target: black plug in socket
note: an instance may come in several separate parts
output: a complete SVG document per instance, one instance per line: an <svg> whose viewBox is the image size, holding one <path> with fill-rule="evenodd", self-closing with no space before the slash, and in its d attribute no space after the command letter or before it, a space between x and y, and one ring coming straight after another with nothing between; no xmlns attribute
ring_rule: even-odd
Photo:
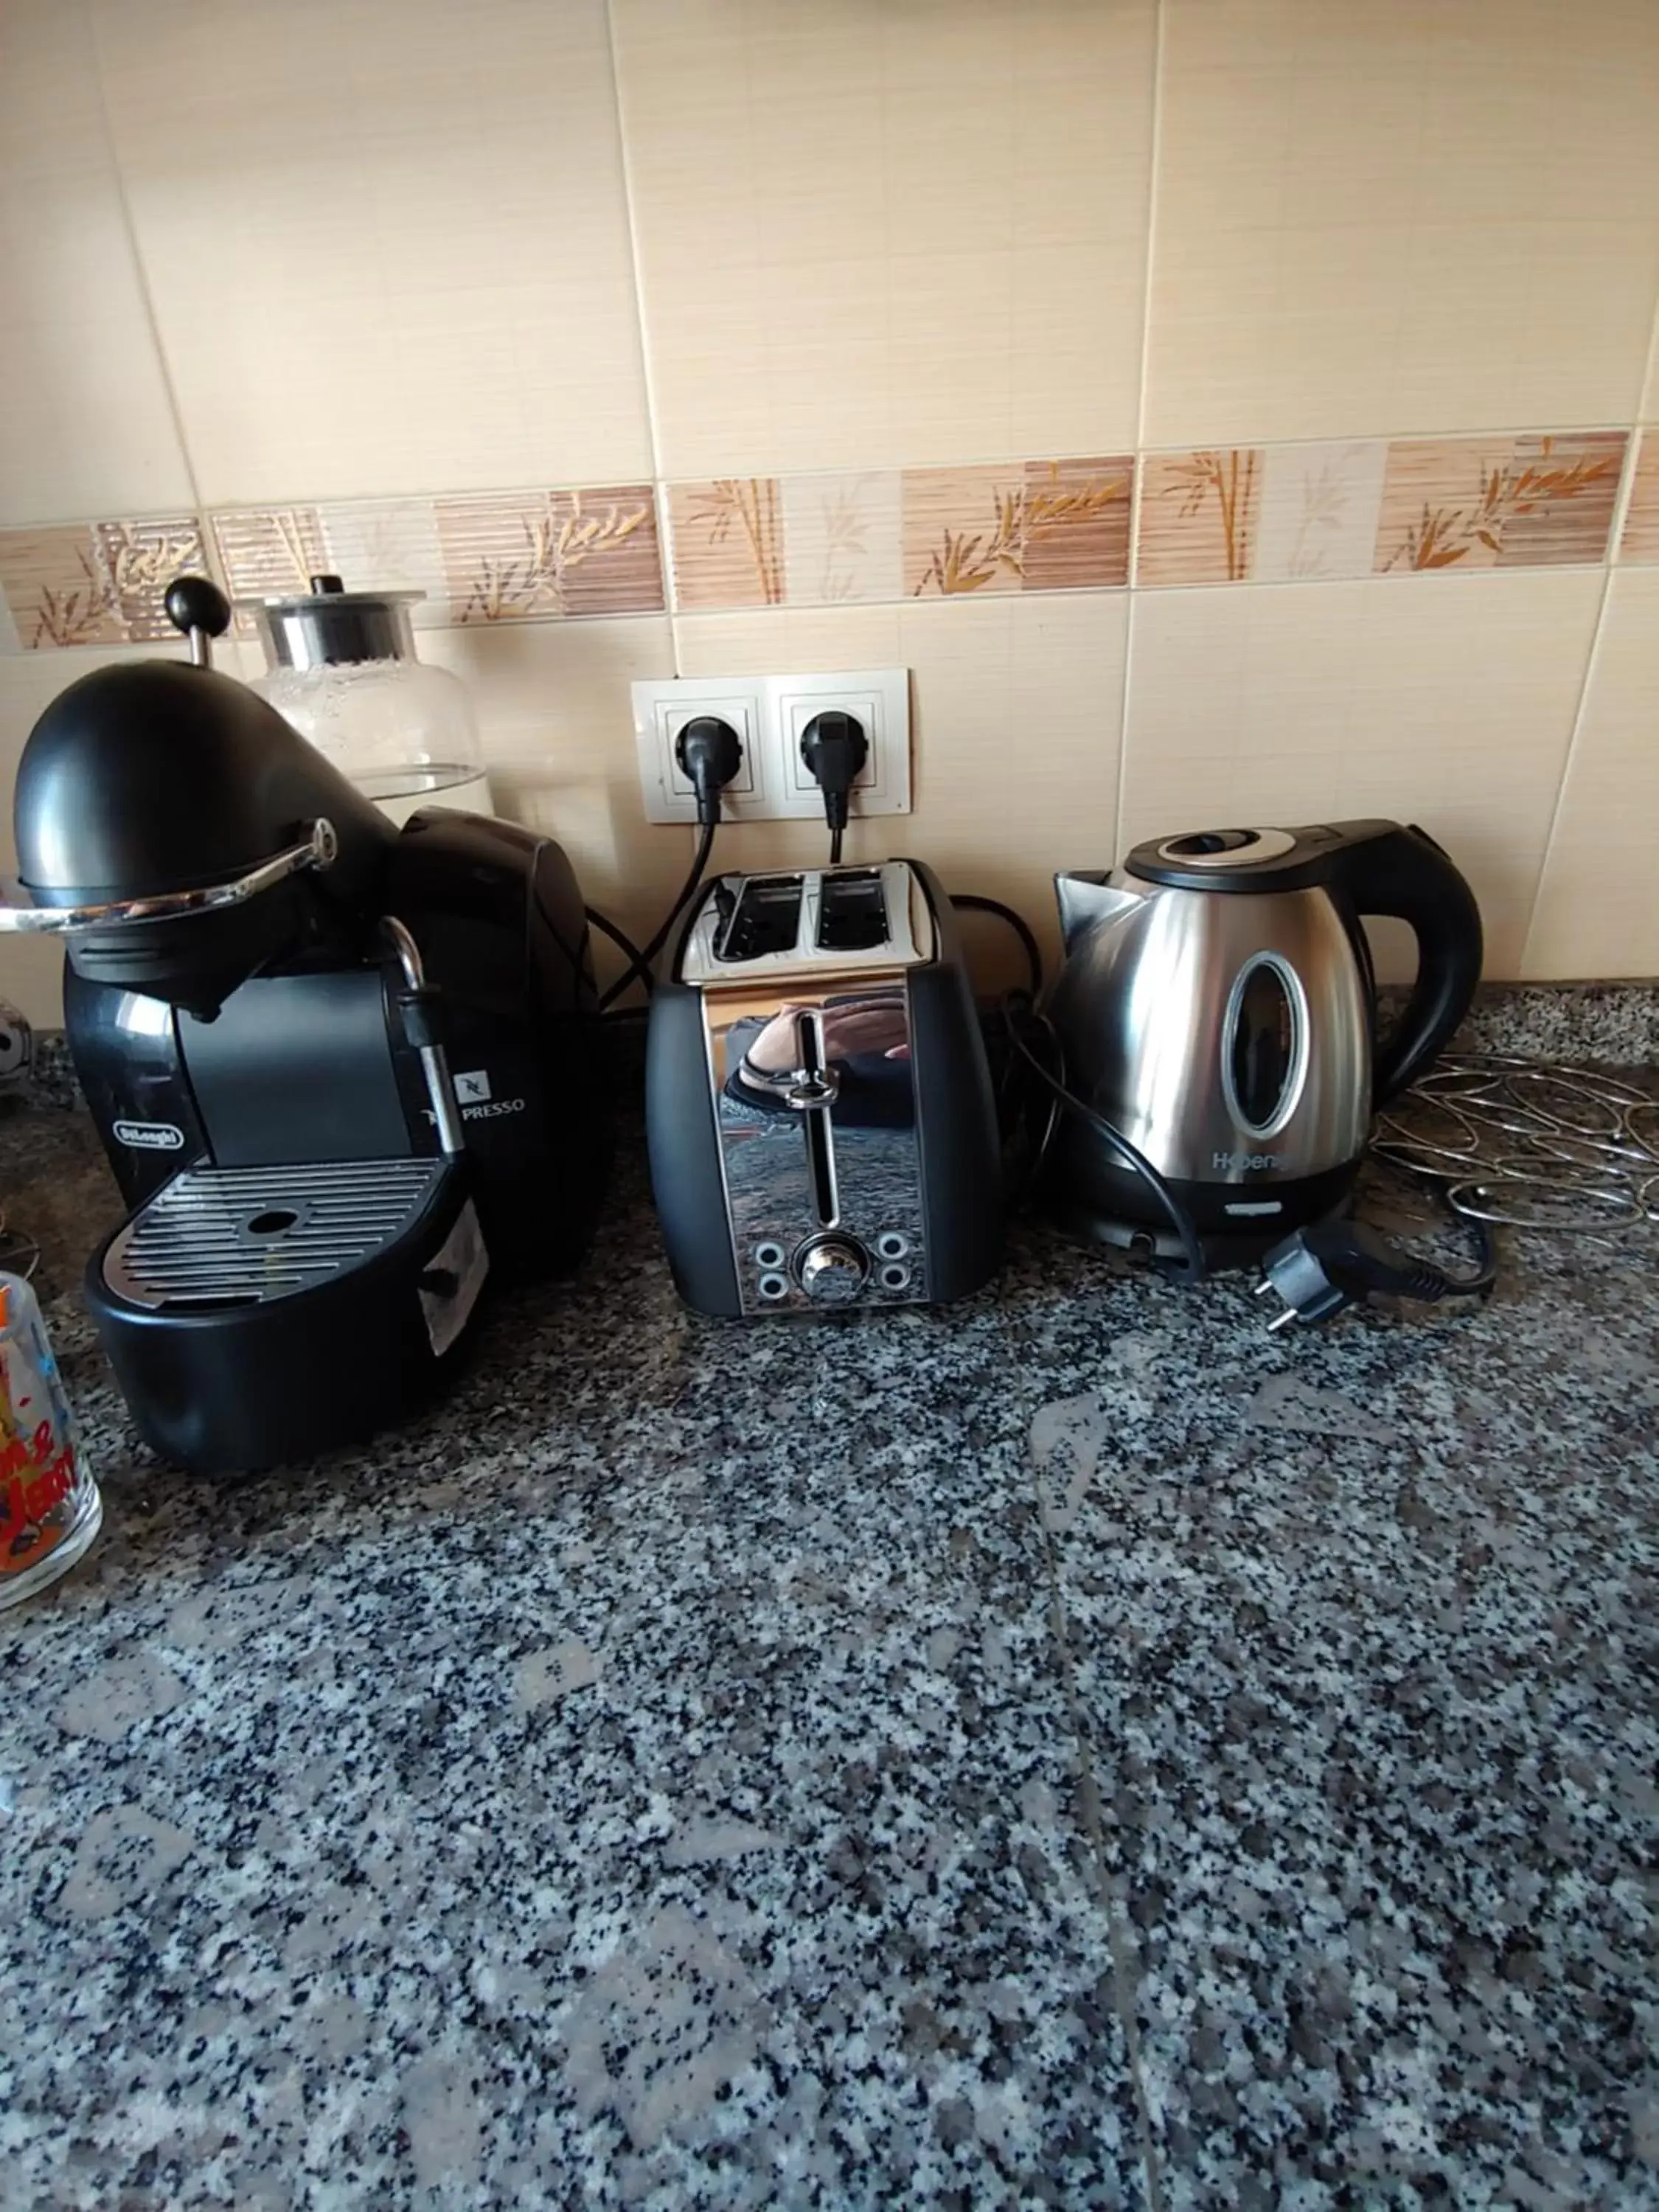
<svg viewBox="0 0 1659 2212"><path fill-rule="evenodd" d="M855 717L841 710L829 709L814 715L803 730L800 744L803 760L823 792L826 820L832 831L844 830L848 822L848 795L868 756L869 748L864 727Z"/></svg>
<svg viewBox="0 0 1659 2212"><path fill-rule="evenodd" d="M720 791L735 778L742 763L742 744L731 725L718 716L696 716L688 721L680 731L675 744L676 758L696 793L698 823L705 827L718 823L720 817Z"/></svg>

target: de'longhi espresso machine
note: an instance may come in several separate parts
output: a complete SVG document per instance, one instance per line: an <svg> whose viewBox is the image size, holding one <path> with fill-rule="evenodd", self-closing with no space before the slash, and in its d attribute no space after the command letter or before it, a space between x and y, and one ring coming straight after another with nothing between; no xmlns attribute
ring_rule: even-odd
<svg viewBox="0 0 1659 2212"><path fill-rule="evenodd" d="M0 927L64 936L65 1022L74 1064L131 1215L91 1257L85 1291L140 1432L166 1459L200 1471L234 1471L294 1462L363 1437L415 1410L453 1364L485 1278L523 1278L574 1267L589 1241L608 1164L610 1121L582 898L568 860L551 841L501 820L433 809L397 828L267 702L206 663L230 611L216 586L188 577L168 591L167 613L191 641L191 662L152 659L99 669L68 687L35 725L17 772L14 822L24 902L0 908Z"/></svg>

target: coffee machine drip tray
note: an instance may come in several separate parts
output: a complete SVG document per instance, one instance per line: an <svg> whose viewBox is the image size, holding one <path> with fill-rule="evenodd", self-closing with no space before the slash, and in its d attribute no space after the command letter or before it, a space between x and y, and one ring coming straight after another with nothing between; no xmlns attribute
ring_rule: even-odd
<svg viewBox="0 0 1659 2212"><path fill-rule="evenodd" d="M310 1290L366 1263L404 1236L428 1207L453 1164L445 1158L404 1158L279 1166L191 1169L179 1174L112 1238L105 1255L102 1274L110 1290L135 1306L159 1310L266 1304Z"/></svg>

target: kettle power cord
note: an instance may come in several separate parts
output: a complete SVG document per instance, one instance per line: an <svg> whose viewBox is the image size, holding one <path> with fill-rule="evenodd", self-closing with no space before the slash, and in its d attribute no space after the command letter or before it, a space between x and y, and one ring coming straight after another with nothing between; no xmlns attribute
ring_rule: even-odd
<svg viewBox="0 0 1659 2212"><path fill-rule="evenodd" d="M1037 1079L1048 1101L1048 1115L1024 1176L1027 1189L1036 1183L1062 1113L1071 1113L1101 1138L1116 1159L1143 1179L1168 1220L1182 1250L1181 1264L1164 1263L1162 1270L1182 1280L1197 1281L1207 1272L1201 1245L1189 1215L1149 1159L1110 1122L1069 1088L1061 1076L1032 1049L1025 1031L1040 1031L1063 1065L1060 1040L1048 1018L1036 1007L1043 981L1042 956L1034 933L1014 908L981 895L951 894L951 905L964 911L986 913L1000 920L1018 937L1025 955L1030 984L1030 993L1011 992L999 1004L1002 1023L1011 1051Z"/></svg>
<svg viewBox="0 0 1659 2212"><path fill-rule="evenodd" d="M1487 1297L1494 1285L1497 1269L1496 1243L1490 1224L1479 1221L1472 1223L1480 1260L1475 1272L1467 1276L1450 1275L1433 1263L1404 1253L1370 1226L1351 1218L1333 1217L1299 1230L1268 1252L1263 1261L1264 1279L1255 1291L1258 1297L1277 1292L1283 1308L1267 1326L1274 1334L1293 1324L1313 1326L1328 1321L1348 1306L1374 1295L1432 1304L1450 1297Z"/></svg>
<svg viewBox="0 0 1659 2212"><path fill-rule="evenodd" d="M1181 1262L1159 1262L1159 1270L1179 1280L1196 1284L1207 1272L1201 1243L1191 1217L1152 1162L1109 1120L1077 1095L1032 1048L1023 1030L1032 1027L1042 1032L1059 1054L1059 1040L1046 1017L1011 993L1002 1002L1009 1042L1056 1103L1060 1112L1070 1114L1098 1136L1118 1162L1135 1173L1145 1183L1170 1224L1182 1250ZM1043 1150L1051 1136L1056 1117L1051 1116Z"/></svg>

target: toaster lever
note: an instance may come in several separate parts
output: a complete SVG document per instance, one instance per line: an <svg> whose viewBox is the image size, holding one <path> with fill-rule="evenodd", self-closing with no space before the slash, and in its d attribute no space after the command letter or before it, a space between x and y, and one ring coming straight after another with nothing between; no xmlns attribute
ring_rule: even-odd
<svg viewBox="0 0 1659 2212"><path fill-rule="evenodd" d="M789 1106L801 1111L821 1111L832 1106L839 1094L839 1077L833 1070L817 1071L803 1069L793 1072L787 1079L782 1096Z"/></svg>

